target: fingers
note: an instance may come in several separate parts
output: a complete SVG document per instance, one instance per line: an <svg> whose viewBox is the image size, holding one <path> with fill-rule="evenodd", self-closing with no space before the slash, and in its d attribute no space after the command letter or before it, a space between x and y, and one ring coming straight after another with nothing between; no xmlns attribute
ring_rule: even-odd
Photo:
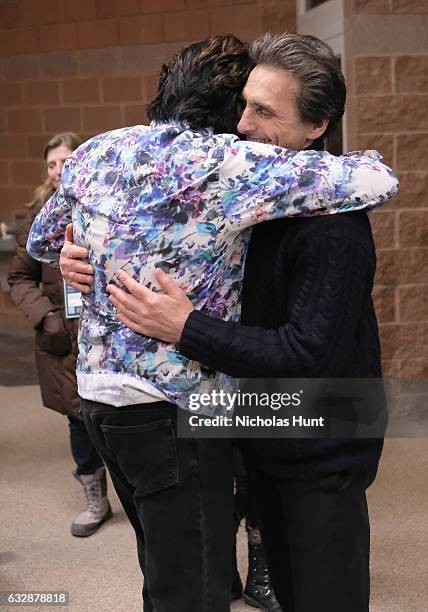
<svg viewBox="0 0 428 612"><path fill-rule="evenodd" d="M118 314L118 319L127 327L140 334L141 334L145 335L142 327L133 321L122 314Z"/></svg>
<svg viewBox="0 0 428 612"><path fill-rule="evenodd" d="M66 226L65 240L72 242L74 241L73 234L73 224L71 223Z"/></svg>
<svg viewBox="0 0 428 612"><path fill-rule="evenodd" d="M92 292L92 287L87 285L88 284L79 284L78 282L70 281L66 280L68 279L64 279L68 285L84 294L88 294Z"/></svg>
<svg viewBox="0 0 428 612"><path fill-rule="evenodd" d="M119 313L124 311L128 311L133 314L138 322L138 311L139 303L137 299L133 296L127 293L115 285L109 284L107 287L107 292L110 294L109 299L112 304L116 307Z"/></svg>
<svg viewBox="0 0 428 612"><path fill-rule="evenodd" d="M60 264L61 270L66 272L72 275L83 275L89 277L93 281L94 270L92 266L79 260L70 259L66 257L62 257ZM79 282L78 277L71 279ZM82 280L84 283L84 279L79 279Z"/></svg>
<svg viewBox="0 0 428 612"><path fill-rule="evenodd" d="M72 282L81 284L87 286L89 289L93 285L94 281L94 276L74 272L70 271L64 274L63 273L64 278L69 285Z"/></svg>
<svg viewBox="0 0 428 612"><path fill-rule="evenodd" d="M153 292L136 281L124 270L119 270L116 274L116 276L120 282L124 285L133 296L139 300L150 300L153 294ZM124 291L124 295L127 295Z"/></svg>
<svg viewBox="0 0 428 612"><path fill-rule="evenodd" d="M65 257L71 259L84 260L88 260L88 250L83 247L79 247L70 242L65 242L61 252L62 257Z"/></svg>
<svg viewBox="0 0 428 612"><path fill-rule="evenodd" d="M154 273L156 277L158 283L163 290L168 294L172 296L178 295L184 293L177 283L173 281L170 275L164 272L161 268L157 268Z"/></svg>

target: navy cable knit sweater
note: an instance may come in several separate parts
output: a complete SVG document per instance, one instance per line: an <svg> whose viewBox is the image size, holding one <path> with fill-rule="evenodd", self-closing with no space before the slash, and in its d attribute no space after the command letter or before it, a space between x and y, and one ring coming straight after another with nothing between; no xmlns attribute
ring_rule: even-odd
<svg viewBox="0 0 428 612"><path fill-rule="evenodd" d="M180 342L180 350L183 354L208 366L236 377L349 378L381 378L380 346L377 323L371 295L376 264L375 250L369 221L365 213L350 213L340 215L272 221L256 227L253 231L246 263L242 301L242 324L214 319L195 310L188 318ZM376 469L382 448L383 439L249 439L240 441L255 467L278 477L291 478L314 478L318 475L337 471L354 473Z"/></svg>

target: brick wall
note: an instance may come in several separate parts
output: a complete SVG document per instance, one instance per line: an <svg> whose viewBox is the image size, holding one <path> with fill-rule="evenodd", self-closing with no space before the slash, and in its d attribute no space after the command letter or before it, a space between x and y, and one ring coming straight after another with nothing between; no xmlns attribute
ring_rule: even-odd
<svg viewBox="0 0 428 612"><path fill-rule="evenodd" d="M231 32L245 40L250 40L267 30L274 31L295 30L294 0L0 0L0 221L12 222L41 180L41 152L48 139L58 131L73 130L86 137L117 127L145 122L144 104L152 98L157 82L157 75L162 63L184 44L203 38L212 33ZM24 324L6 293L0 289L0 324L15 321L20 325Z"/></svg>
<svg viewBox="0 0 428 612"><path fill-rule="evenodd" d="M374 294L380 323L385 375L392 376L428 378L428 165L428 38L426 34L428 26L428 0L349 0L347 6L348 71L351 76L349 83L351 148L378 148L399 175L401 186L400 196L371 218L378 250L378 268Z"/></svg>

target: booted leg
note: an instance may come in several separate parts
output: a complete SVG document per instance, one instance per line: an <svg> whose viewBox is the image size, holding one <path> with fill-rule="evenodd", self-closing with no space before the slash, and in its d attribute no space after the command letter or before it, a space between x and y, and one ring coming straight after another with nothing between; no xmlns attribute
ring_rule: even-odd
<svg viewBox="0 0 428 612"><path fill-rule="evenodd" d="M261 540L259 529L248 529L248 574L243 596L247 604L254 607L259 608L273 612L281 612L282 610L275 597L270 581L265 553Z"/></svg>
<svg viewBox="0 0 428 612"><path fill-rule="evenodd" d="M82 484L86 500L86 508L73 522L71 526L71 534L78 537L85 537L94 533L102 524L112 516L111 508L106 495L107 490L106 475L105 467L101 467L93 474L83 475L79 476L75 473L76 479Z"/></svg>
<svg viewBox="0 0 428 612"><path fill-rule="evenodd" d="M357 475L333 474L311 481L289 481L270 477L251 470L253 490L263 539L269 559L270 575L279 601L286 612L368 612L370 583L369 572L369 525L366 498L366 489L374 479L374 472Z"/></svg>

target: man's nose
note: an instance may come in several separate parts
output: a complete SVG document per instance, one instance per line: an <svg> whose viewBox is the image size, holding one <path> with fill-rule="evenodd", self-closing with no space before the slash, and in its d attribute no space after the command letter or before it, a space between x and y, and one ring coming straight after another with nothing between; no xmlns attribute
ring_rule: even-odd
<svg viewBox="0 0 428 612"><path fill-rule="evenodd" d="M242 112L241 118L237 126L237 129L239 133L243 134L247 134L253 131L254 129L253 122L251 121L250 114L247 108Z"/></svg>

